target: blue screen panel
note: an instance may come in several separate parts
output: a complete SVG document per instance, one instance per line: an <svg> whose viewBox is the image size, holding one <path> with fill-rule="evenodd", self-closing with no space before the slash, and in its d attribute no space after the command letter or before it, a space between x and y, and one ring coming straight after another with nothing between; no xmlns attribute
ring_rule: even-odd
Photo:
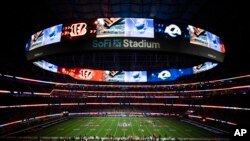
<svg viewBox="0 0 250 141"><path fill-rule="evenodd" d="M147 72L145 71L125 71L125 82L147 82Z"/></svg>

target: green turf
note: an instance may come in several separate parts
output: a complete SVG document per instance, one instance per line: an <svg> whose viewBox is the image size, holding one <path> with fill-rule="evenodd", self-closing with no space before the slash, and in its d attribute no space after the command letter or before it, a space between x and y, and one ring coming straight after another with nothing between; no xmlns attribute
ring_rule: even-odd
<svg viewBox="0 0 250 141"><path fill-rule="evenodd" d="M186 138L214 138L218 137L218 136L202 129L193 126L187 123L179 121L180 120L169 118L165 118L143 117L85 117L83 118L74 118L66 121L46 128L32 134L30 136L62 137L66 136L70 137L75 136L93 136L106 137L107 135L111 135L115 137L128 136L141 137L146 136L150 136L154 135L163 137Z"/></svg>

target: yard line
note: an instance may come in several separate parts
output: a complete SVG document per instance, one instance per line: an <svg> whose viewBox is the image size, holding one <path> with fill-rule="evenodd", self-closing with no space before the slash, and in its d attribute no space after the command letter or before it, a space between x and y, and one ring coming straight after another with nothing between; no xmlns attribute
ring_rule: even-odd
<svg viewBox="0 0 250 141"><path fill-rule="evenodd" d="M44 135L48 136L53 135L57 135L58 133L59 132L55 129L62 128L64 128L66 124L67 126L67 124L72 121L69 120L65 120L67 121L63 122L53 125L55 126L51 126L47 128L45 129L47 130L41 130L43 131L39 132L39 136L44 136ZM62 130L61 132L63 132Z"/></svg>
<svg viewBox="0 0 250 141"><path fill-rule="evenodd" d="M167 129L169 129L169 124L167 124L168 126L167 127L163 126L160 128L160 132L159 132L161 136L161 137L165 137L166 133L167 133L169 137L169 133ZM158 120L161 125L164 125L166 122L166 120L162 121L163 120L159 119Z"/></svg>
<svg viewBox="0 0 250 141"><path fill-rule="evenodd" d="M146 128L149 134L150 137L152 134L153 133L149 131L151 130L149 130L147 125L145 125ZM147 119L148 119L148 118L147 117Z"/></svg>
<svg viewBox="0 0 250 141"><path fill-rule="evenodd" d="M80 131L79 132L81 137L84 132L85 134L86 127L82 125L84 124L88 122L89 122L90 119L88 118L77 118L79 117L75 118L75 119L79 119L79 122L77 123L80 127Z"/></svg>
<svg viewBox="0 0 250 141"><path fill-rule="evenodd" d="M93 131L94 130L90 130L84 134L87 136L88 136L89 133ZM87 118L89 121L85 123L89 123L91 120L91 118ZM86 130L90 128L86 126L85 127Z"/></svg>
<svg viewBox="0 0 250 141"><path fill-rule="evenodd" d="M65 131L64 129L63 134L65 136L71 136L74 131L73 128L80 126L78 125L79 121L79 119L72 119L72 121L69 126L68 123L66 127L64 127Z"/></svg>
<svg viewBox="0 0 250 141"><path fill-rule="evenodd" d="M109 127L112 127L113 123L115 120L114 121L112 117L111 124L109 126L107 132L106 130L106 135L107 135L108 131L110 135L110 130L109 129L113 130Z"/></svg>
<svg viewBox="0 0 250 141"><path fill-rule="evenodd" d="M123 131L123 135L125 138L125 127L123 127L123 125L124 121L126 124L126 119L124 119L124 117L119 118L122 119L122 123L118 123L121 124L123 124L119 126L121 126L121 131Z"/></svg>
<svg viewBox="0 0 250 141"><path fill-rule="evenodd" d="M190 133L185 132L184 129L185 128L187 127L183 127L183 124L179 121L177 121L173 119L171 123L174 124L172 128L173 128L172 131L174 130L178 131L176 133L181 136L185 135L185 137L190 137Z"/></svg>
<svg viewBox="0 0 250 141"><path fill-rule="evenodd" d="M134 135L134 133L132 121L130 117L129 116L129 120L131 125L130 125L132 129L132 135L130 136ZM132 119L134 119L133 117Z"/></svg>
<svg viewBox="0 0 250 141"><path fill-rule="evenodd" d="M103 129L107 123L110 123L108 121L110 120L105 120L105 123L101 126L103 127L99 128L95 135L97 135L98 137L99 132L103 131ZM102 118L106 118L108 117L104 117Z"/></svg>
<svg viewBox="0 0 250 141"><path fill-rule="evenodd" d="M137 122L136 126L137 124L137 128L140 124L138 120L139 119L134 119L136 123ZM142 135L143 138L144 136L144 135L142 131L141 130L139 131ZM141 129L141 125L140 127L137 129ZM140 118L141 121L143 118Z"/></svg>
<svg viewBox="0 0 250 141"><path fill-rule="evenodd" d="M181 137L182 135L186 135L184 136L189 137L190 135L190 133L185 132L182 126L183 126L180 122L175 120L176 119L168 119L170 120L165 120L161 122L168 122L170 129L168 131L166 130L167 131L169 135L167 136L176 137Z"/></svg>
<svg viewBox="0 0 250 141"><path fill-rule="evenodd" d="M113 135L116 137L117 130L119 121L120 121L120 118L118 118L118 122L116 126L115 134Z"/></svg>

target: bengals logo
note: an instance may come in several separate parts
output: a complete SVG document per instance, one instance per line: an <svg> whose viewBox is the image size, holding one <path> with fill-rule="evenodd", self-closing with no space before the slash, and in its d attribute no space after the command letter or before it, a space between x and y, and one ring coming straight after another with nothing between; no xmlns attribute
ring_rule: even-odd
<svg viewBox="0 0 250 141"><path fill-rule="evenodd" d="M81 70L80 71L80 77L83 79L88 80L92 79L92 78L94 74L95 73L91 70L87 69L83 69Z"/></svg>
<svg viewBox="0 0 250 141"><path fill-rule="evenodd" d="M72 23L71 28L70 36L74 37L77 36L82 36L86 34L87 30L86 27L87 29L87 24L85 23L75 23L77 24L73 24Z"/></svg>

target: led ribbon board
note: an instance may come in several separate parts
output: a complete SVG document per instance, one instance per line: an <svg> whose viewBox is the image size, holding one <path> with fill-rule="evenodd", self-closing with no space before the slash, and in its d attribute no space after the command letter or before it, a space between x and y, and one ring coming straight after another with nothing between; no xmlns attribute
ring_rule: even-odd
<svg viewBox="0 0 250 141"><path fill-rule="evenodd" d="M78 80L96 81L113 82L148 82L171 81L183 76L199 73L214 68L219 63L223 62L225 54L225 50L224 45L218 36L195 26L171 23L165 21L152 19L140 18L100 18L96 19L92 19L75 22L56 25L37 32L31 36L26 45L25 50L26 56L29 61L34 61L34 64L46 70L57 73L66 74ZM146 71L124 71L102 70L97 70L85 68L66 68L62 66L58 66L45 61L46 57L59 54L72 53L77 53L83 51L101 51L103 50L133 50L138 51L142 50L151 51L160 51L174 53L185 54L203 57L209 59L205 63L187 68L183 68L179 69L175 68L171 68L164 70Z"/></svg>

